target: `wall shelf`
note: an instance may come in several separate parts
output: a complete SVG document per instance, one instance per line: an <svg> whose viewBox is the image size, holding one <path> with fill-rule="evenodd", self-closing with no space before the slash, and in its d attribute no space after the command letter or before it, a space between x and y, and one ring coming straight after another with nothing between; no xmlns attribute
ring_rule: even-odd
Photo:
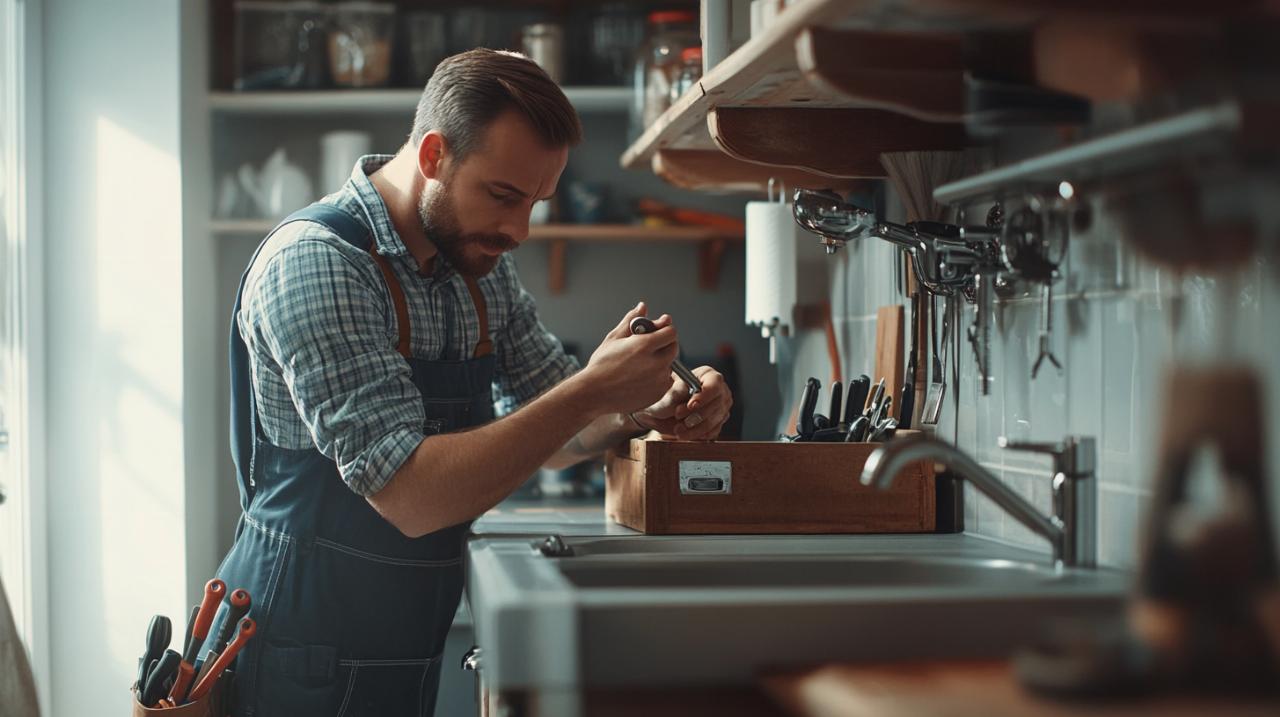
<svg viewBox="0 0 1280 717"><path fill-rule="evenodd" d="M1059 91L1041 89L1040 58L1035 32L1040 23L1068 19L1086 29L1106 20L1144 31L1180 33L1249 6L1241 0L1212 4L1177 2L1162 4L1158 12L1139 0L1082 3L1080 8L1042 0L809 0L786 7L770 26L722 60L654 122L623 154L619 164L628 169L649 169L681 187L712 190L761 190L769 177L786 171L791 186L839 187L841 181L887 176L878 159L881 152L956 149L967 142L965 123L982 130L1026 123L1080 123L1087 118L1087 102Z"/></svg>
<svg viewBox="0 0 1280 717"><path fill-rule="evenodd" d="M619 224L545 224L530 226L529 241L549 242L548 261L548 283L552 294L561 294L567 286L566 260L569 242L610 243L634 242L699 243L699 285L706 290L715 289L718 283L722 258L729 245L742 243L744 238L740 233L695 226L654 226ZM277 222L269 219L212 219L209 224L212 234L224 236L264 236L274 228Z"/></svg>
<svg viewBox="0 0 1280 717"><path fill-rule="evenodd" d="M292 115L299 114L368 115L413 113L422 91L420 89L404 89L321 90L311 91L259 91L249 92L213 91L209 93L209 107L217 115ZM580 112L626 112L632 99L631 87L565 87L565 94Z"/></svg>

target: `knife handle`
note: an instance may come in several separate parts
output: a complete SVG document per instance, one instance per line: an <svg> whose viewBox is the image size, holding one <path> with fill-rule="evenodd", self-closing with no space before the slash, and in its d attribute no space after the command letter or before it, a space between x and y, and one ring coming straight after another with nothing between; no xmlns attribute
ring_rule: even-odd
<svg viewBox="0 0 1280 717"><path fill-rule="evenodd" d="M821 385L817 378L809 377L802 394L800 409L796 428L801 440L809 440L816 429L814 423L815 410Z"/></svg>
<svg viewBox="0 0 1280 717"><path fill-rule="evenodd" d="M870 377L864 374L850 381L848 394L845 398L844 413L842 422L850 425L860 416L865 404L870 388Z"/></svg>

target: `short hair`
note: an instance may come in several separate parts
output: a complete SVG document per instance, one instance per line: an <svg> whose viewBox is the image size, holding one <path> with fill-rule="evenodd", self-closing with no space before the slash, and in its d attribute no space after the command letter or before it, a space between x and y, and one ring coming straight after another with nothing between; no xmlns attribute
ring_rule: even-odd
<svg viewBox="0 0 1280 717"><path fill-rule="evenodd" d="M582 140L582 128L578 114L559 86L535 63L520 53L479 48L451 56L441 61L427 83L418 103L409 142L416 146L429 131L438 130L442 133L457 161L461 161L480 144L490 123L506 110L516 109L527 119L548 147L574 146Z"/></svg>

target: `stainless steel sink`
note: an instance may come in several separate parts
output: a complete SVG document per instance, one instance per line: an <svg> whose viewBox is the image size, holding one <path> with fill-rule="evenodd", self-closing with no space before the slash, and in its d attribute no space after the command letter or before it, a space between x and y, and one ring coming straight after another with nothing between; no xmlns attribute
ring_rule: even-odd
<svg viewBox="0 0 1280 717"><path fill-rule="evenodd" d="M496 688L573 693L586 687L608 687L750 683L762 669L837 661L1000 657L1034 640L1055 623L1078 621L1091 624L1119 618L1130 578L1117 570L1054 569L1045 554L1007 546L969 535L637 537L566 537L563 542L572 555L548 558L530 538L480 538L468 545L468 588L478 641L486 649L486 676Z"/></svg>
<svg viewBox="0 0 1280 717"><path fill-rule="evenodd" d="M1050 588L1085 579L1081 571L1057 570L1046 565L1010 560L904 558L900 556L864 556L854 557L801 555L786 557L724 557L694 556L674 557L666 554L663 559L565 558L556 561L556 567L576 588L603 589L834 587L842 588L949 587L979 587L996 590L1036 587Z"/></svg>

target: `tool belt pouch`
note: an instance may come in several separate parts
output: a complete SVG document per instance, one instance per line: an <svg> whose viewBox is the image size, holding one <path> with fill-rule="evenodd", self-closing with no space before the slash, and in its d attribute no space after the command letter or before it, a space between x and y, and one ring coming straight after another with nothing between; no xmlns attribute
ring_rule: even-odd
<svg viewBox="0 0 1280 717"><path fill-rule="evenodd" d="M132 688L133 717L161 716L166 717L230 717L230 708L232 703L231 692L234 682L234 674L226 670L206 695L197 700L173 708L149 707L140 704L137 688Z"/></svg>

